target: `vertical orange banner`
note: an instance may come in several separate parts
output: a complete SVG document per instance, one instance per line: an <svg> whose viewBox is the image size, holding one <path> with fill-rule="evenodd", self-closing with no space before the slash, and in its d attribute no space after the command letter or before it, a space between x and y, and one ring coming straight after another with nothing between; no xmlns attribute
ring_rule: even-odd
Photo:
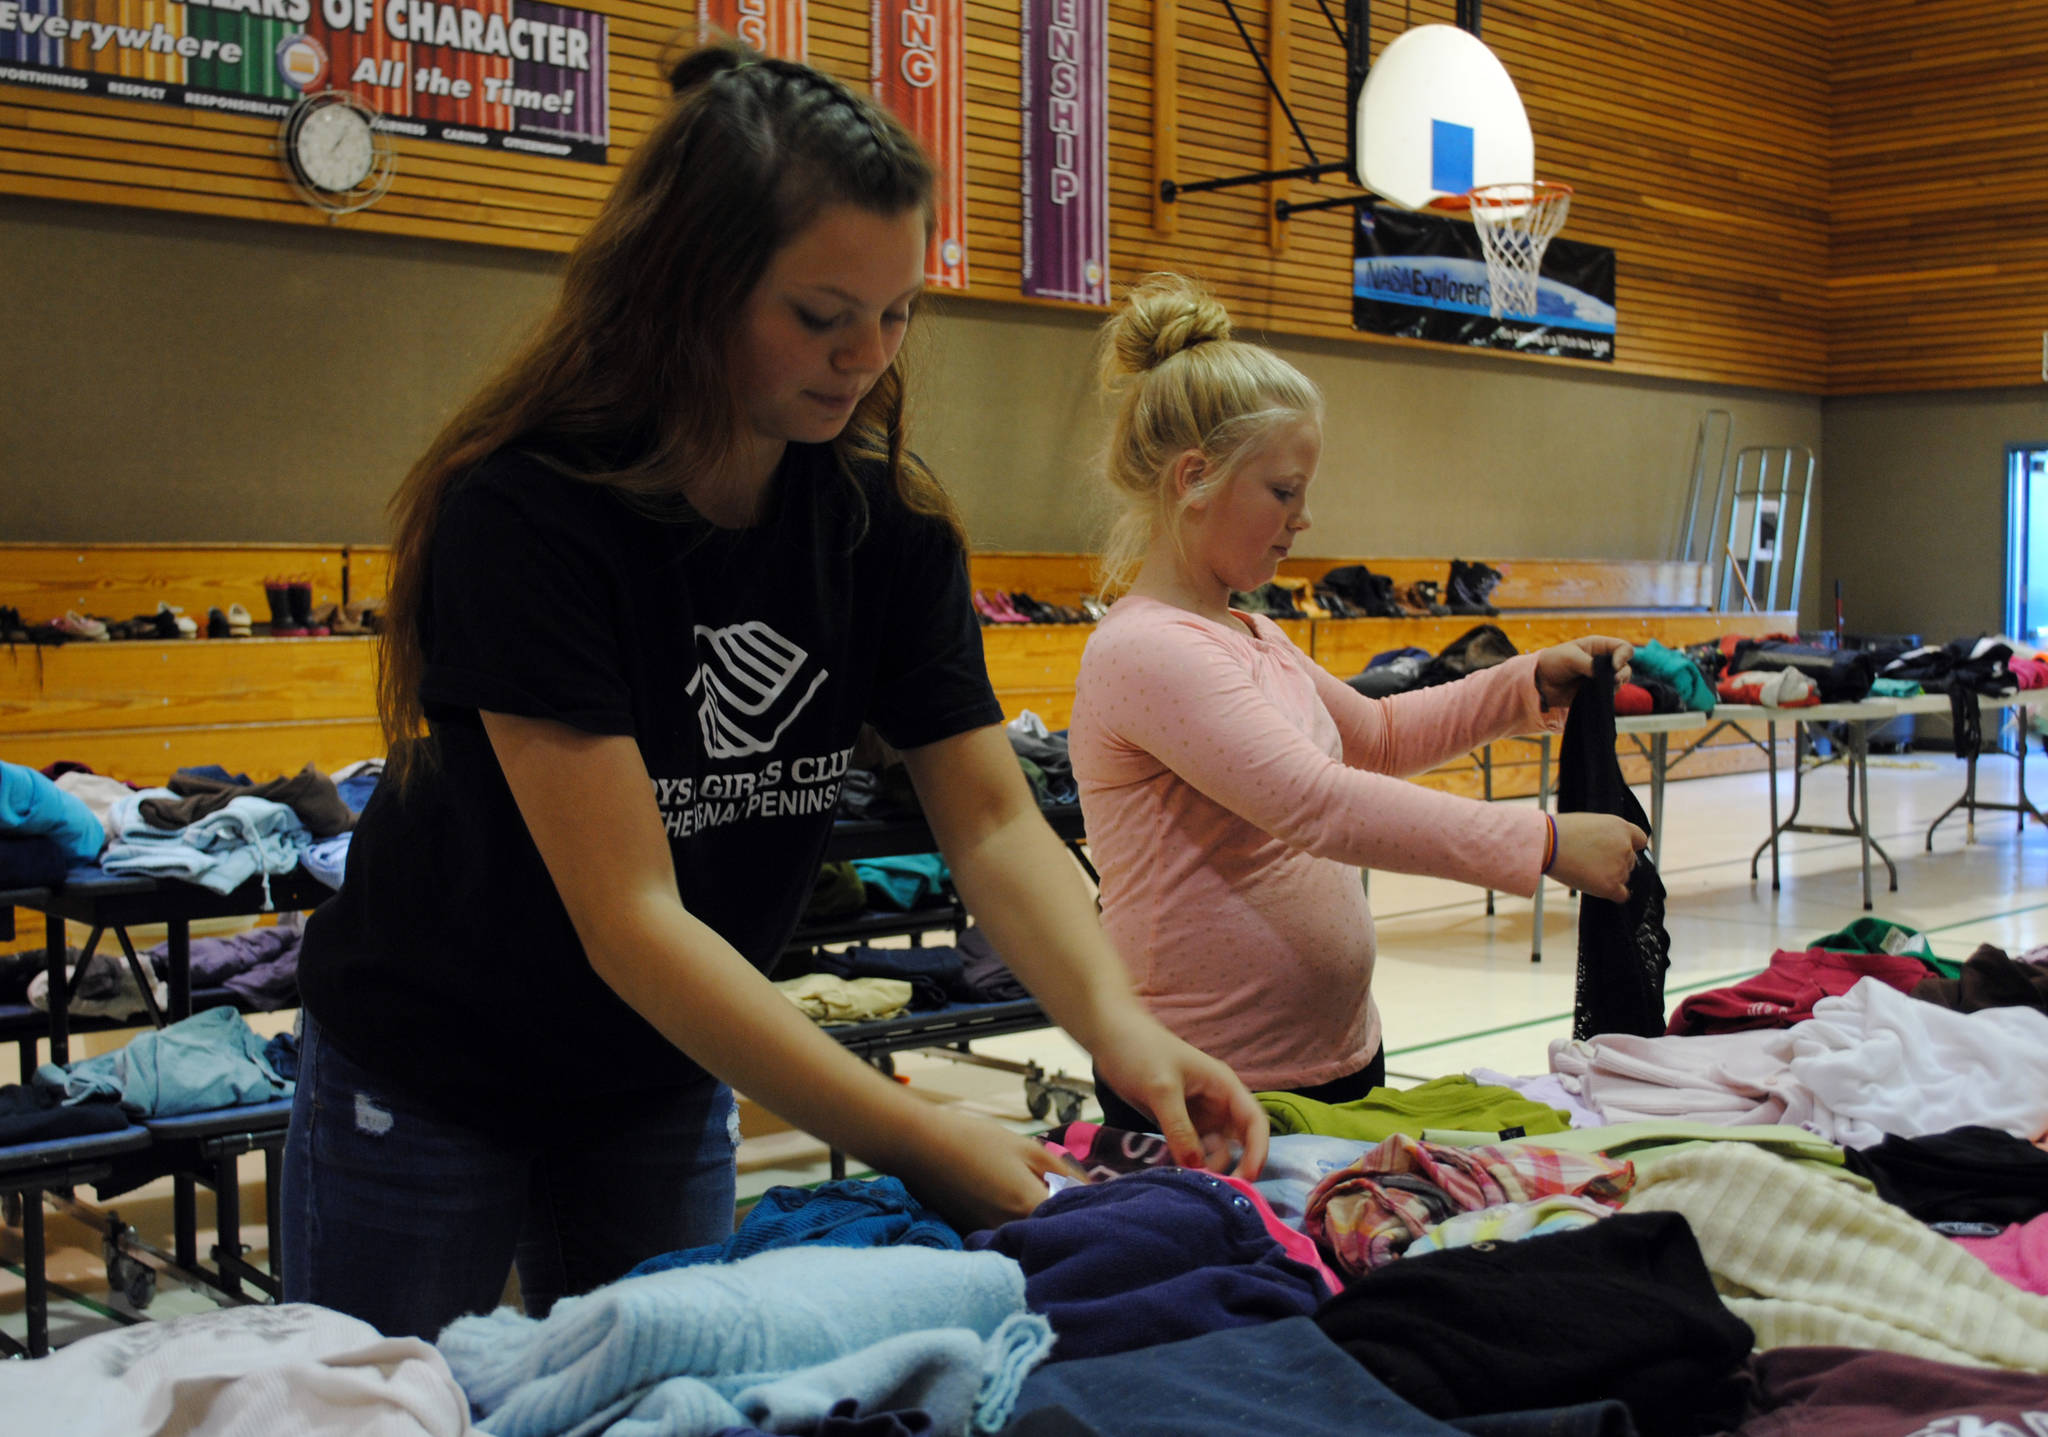
<svg viewBox="0 0 2048 1437"><path fill-rule="evenodd" d="M965 288L968 281L965 179L963 0L871 0L871 84L874 95L918 137L936 161L940 186L937 222L927 260L927 283L940 288Z"/></svg>
<svg viewBox="0 0 2048 1437"><path fill-rule="evenodd" d="M802 62L807 59L807 19L806 0L697 0L698 43L708 43L721 36L732 37L767 55Z"/></svg>

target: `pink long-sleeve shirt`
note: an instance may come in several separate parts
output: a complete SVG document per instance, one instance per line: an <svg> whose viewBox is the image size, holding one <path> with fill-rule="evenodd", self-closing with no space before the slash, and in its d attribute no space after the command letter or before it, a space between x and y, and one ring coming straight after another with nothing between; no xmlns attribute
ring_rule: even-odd
<svg viewBox="0 0 2048 1437"><path fill-rule="evenodd" d="M1484 803L1426 789L1402 779L1507 735L1562 727L1563 710L1545 714L1535 682L1535 656L1523 656L1455 683L1377 701L1363 696L1307 658L1269 618L1238 614L1228 626L1139 595L1114 604L1086 646L1078 680L1069 744L1092 855L1101 876L1102 921L1140 996L1171 1031L1229 1064L1253 1089L1310 1087L1362 1069L1381 1045L1380 1021L1370 993L1376 940L1358 868L1432 874L1526 895L1535 890L1549 836L1544 816L1532 808Z"/></svg>

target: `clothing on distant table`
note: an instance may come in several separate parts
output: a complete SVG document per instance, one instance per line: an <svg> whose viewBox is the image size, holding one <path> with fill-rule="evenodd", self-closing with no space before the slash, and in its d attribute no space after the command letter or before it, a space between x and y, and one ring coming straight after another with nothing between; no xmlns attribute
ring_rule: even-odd
<svg viewBox="0 0 2048 1437"><path fill-rule="evenodd" d="M1916 958L1889 954L1837 953L1818 948L1803 951L1779 950L1772 955L1767 971L1744 978L1733 985L1688 995L1673 1010L1666 1033L1680 1035L1789 1027L1812 1016L1813 1004L1824 997L1843 995L1863 977L1873 977L1900 991L1909 992L1930 975L1927 966Z"/></svg>
<svg viewBox="0 0 2048 1437"><path fill-rule="evenodd" d="M194 988L225 988L257 1011L273 1011L296 1006L298 955L302 933L298 927L279 924L224 937L192 940L189 946L191 981ZM148 955L157 974L168 971L168 943L151 949Z"/></svg>
<svg viewBox="0 0 2048 1437"><path fill-rule="evenodd" d="M1306 1133L1378 1143L1398 1132L1419 1139L1425 1129L1442 1128L1493 1132L1503 1138L1566 1131L1570 1126L1568 1115L1507 1089L1478 1084L1467 1074L1442 1076L1408 1089L1378 1088L1365 1098L1340 1105L1321 1103L1287 1092L1256 1093L1275 1133Z"/></svg>
<svg viewBox="0 0 2048 1437"><path fill-rule="evenodd" d="M152 1321L86 1336L34 1361L0 1362L0 1407L12 1432L83 1437L133 1437L140 1433L209 1437L470 1437L469 1403L438 1352L422 1340L385 1338L365 1322L307 1304L238 1306Z"/></svg>
<svg viewBox="0 0 2048 1437"><path fill-rule="evenodd" d="M1400 1396L1437 1418L1616 1399L1626 1404L1645 1437L1685 1437L1724 1430L1742 1410L1741 1362L1752 1346L1749 1328L1725 1308L1685 1220L1667 1215L1644 1217L1623 1214L1577 1230L1503 1244L1461 1248L1390 1265L1363 1277L1316 1313L1316 1325Z"/></svg>
<svg viewBox="0 0 2048 1437"><path fill-rule="evenodd" d="M832 974L818 973L777 982L773 985L815 1021L827 1026L876 1020L897 1016L907 1010L912 996L912 985L906 981L877 978L844 979Z"/></svg>
<svg viewBox="0 0 2048 1437"><path fill-rule="evenodd" d="M1302 1227L1334 1260L1341 1272L1353 1277L1394 1262L1413 1241L1434 1224L1461 1212L1564 1193L1618 1206L1634 1176L1630 1163L1600 1156L1518 1145L1464 1148L1422 1142L1398 1133L1346 1168L1329 1174L1311 1195Z"/></svg>
<svg viewBox="0 0 2048 1437"><path fill-rule="evenodd" d="M832 1181L814 1189L772 1186L756 1203L731 1239L722 1244L670 1252L644 1261L628 1273L628 1277L713 1262L731 1262L771 1249L799 1246L872 1247L917 1246L961 1251L961 1238L948 1224L924 1207L893 1176L868 1179Z"/></svg>
<svg viewBox="0 0 2048 1437"><path fill-rule="evenodd" d="M264 1058L264 1041L253 1032L236 1009L211 1008L160 1030L143 1031L118 1051L64 1065L44 1064L34 1074L36 1084L62 1093L66 1102L83 1102L96 1097L115 1097L129 1114L144 1118L158 1118L270 1101L292 1095L293 1085L279 1077Z"/></svg>
<svg viewBox="0 0 2048 1437"><path fill-rule="evenodd" d="M1647 851L1637 853L1626 900L1616 902L1584 893L1580 900L1573 1038L1584 1039L1606 1034L1656 1034L1664 1031L1664 978L1669 965L1670 941L1664 925L1665 889ZM1591 675L1581 684L1570 709L1561 744L1558 789L1558 814L1593 813L1621 817L1647 835L1651 824L1621 773L1616 751L1612 655L1595 655Z"/></svg>
<svg viewBox="0 0 2048 1437"><path fill-rule="evenodd" d="M1847 1154L1848 1167L1870 1179L1879 1195L1923 1222L1953 1221L2019 1224L2048 1212L2048 1152L2028 1140L1994 1128L1966 1126L1918 1137L1888 1136L1880 1143Z"/></svg>
<svg viewBox="0 0 2048 1437"><path fill-rule="evenodd" d="M950 872L942 856L934 853L890 856L854 860L854 867L873 904L878 907L909 911L943 902L950 879Z"/></svg>
<svg viewBox="0 0 2048 1437"><path fill-rule="evenodd" d="M353 836L351 832L322 840L311 845L301 859L302 864L313 877L327 886L339 890L345 878L347 857Z"/></svg>
<svg viewBox="0 0 2048 1437"><path fill-rule="evenodd" d="M867 910L867 891L851 861L821 863L803 914L805 922L816 922L850 917Z"/></svg>
<svg viewBox="0 0 2048 1437"><path fill-rule="evenodd" d="M977 924L968 927L959 934L959 948L963 958L962 980L977 1002L1021 1001L1031 995L986 937L985 931Z"/></svg>
<svg viewBox="0 0 2048 1437"><path fill-rule="evenodd" d="M912 987L908 1006L913 1010L934 1010L955 1003L976 1001L976 996L964 980L964 960L958 948L936 945L904 948L858 945L843 949L818 949L805 960L812 971L849 979L883 978L905 981Z"/></svg>
<svg viewBox="0 0 2048 1437"><path fill-rule="evenodd" d="M1170 1030L1232 1066L1253 1089L1291 1089L1327 1081L1362 1068L1380 1048L1380 1025L1370 994L1374 948L1371 921L1356 866L1432 874L1522 894L1533 893L1549 831L1535 811L1438 793L1400 780L1493 739L1550 726L1534 682L1534 657L1519 657L1465 680L1388 700L1367 700L1304 655L1269 618L1236 615L1222 625L1141 595L1115 603L1087 642L1078 679L1071 737L1091 851L1101 875L1102 921L1140 996Z"/></svg>
<svg viewBox="0 0 2048 1437"><path fill-rule="evenodd" d="M1950 1241L1884 1200L1799 1165L1739 1144L1713 1144L1642 1164L1623 1215L1656 1211L1680 1214L1688 1221L1729 1308L1755 1328L1757 1348L1842 1344L1947 1361L2035 1369L2048 1368L2048 1302L2015 1289Z"/></svg>
<svg viewBox="0 0 2048 1437"><path fill-rule="evenodd" d="M2002 1006L2028 1006L2048 1012L2048 968L2014 960L2001 950L1988 944L1980 946L1965 962L1957 978L1927 977L1909 991L1916 998L1966 1013Z"/></svg>
<svg viewBox="0 0 2048 1437"><path fill-rule="evenodd" d="M1992 1237L1956 1237L1952 1239L2007 1282L2027 1292L2048 1295L2048 1215L2042 1215L2022 1224L2014 1224Z"/></svg>
<svg viewBox="0 0 2048 1437"><path fill-rule="evenodd" d="M54 777L58 788L80 799L99 819L109 841L118 836L112 816L114 804L134 791L132 786L113 778L85 771L70 771Z"/></svg>
<svg viewBox="0 0 2048 1437"><path fill-rule="evenodd" d="M5 1147L122 1130L129 1125L127 1116L116 1101L100 1100L66 1103L60 1091L34 1084L10 1084L0 1087L0 1147Z"/></svg>
<svg viewBox="0 0 2048 1437"><path fill-rule="evenodd" d="M67 1012L73 1016L130 1019L148 1017L151 1005L125 955L98 950L81 968L76 950L67 950ZM49 1011L48 974L46 966L28 981L26 999L37 1010ZM150 974L150 996L155 999L157 1012L167 1010L168 986Z"/></svg>
<svg viewBox="0 0 2048 1437"><path fill-rule="evenodd" d="M96 814L82 801L36 770L0 760L0 833L51 837L59 843L71 859L91 862L106 844L108 835Z"/></svg>
<svg viewBox="0 0 2048 1437"><path fill-rule="evenodd" d="M1078 796L1071 763L1068 734L1046 732L1042 722L1033 727L1025 725L1019 719L1005 725L1005 731L1013 750L1020 758L1034 764L1043 776L1046 798L1054 803L1069 804L1075 802Z"/></svg>
<svg viewBox="0 0 2048 1437"><path fill-rule="evenodd" d="M1018 1403L1018 1422L1005 1431L1019 1434L1029 1413L1056 1406L1102 1433L1125 1437L1422 1437L1455 1437L1456 1431L1400 1399L1320 1332L1310 1318L1302 1315L1252 1327L1238 1327L1128 1352L1049 1364L1028 1377Z"/></svg>
<svg viewBox="0 0 2048 1437"><path fill-rule="evenodd" d="M1312 1313L1328 1291L1318 1272L1284 1253L1247 1197L1212 1174L1168 1167L1056 1193L1030 1216L969 1237L968 1247L1003 1253L1022 1265L1030 1308L1049 1318L1058 1337L1055 1362L1122 1352L1229 1328Z"/></svg>
<svg viewBox="0 0 2048 1437"><path fill-rule="evenodd" d="M63 845L51 835L0 832L0 891L51 887L63 883L71 860Z"/></svg>
<svg viewBox="0 0 2048 1437"><path fill-rule="evenodd" d="M849 1385L880 1344L899 1342L889 1353L900 1361L927 1347L941 1358L941 1371L958 1365L954 1334L963 1329L975 1338L973 1374L982 1381L975 1416L984 1426L1001 1427L1026 1374L1040 1361L1052 1337L1043 1320L1025 1311L1025 1282L1016 1262L993 1253L944 1252L912 1247L881 1250L809 1247L760 1253L736 1263L685 1268L624 1280L557 1305L549 1318L535 1321L507 1309L450 1323L437 1344L493 1437L539 1437L605 1421L644 1421L648 1432L709 1433L730 1425L756 1425L736 1400L773 1379L851 1358L839 1371Z"/></svg>
<svg viewBox="0 0 2048 1437"><path fill-rule="evenodd" d="M1645 640L1634 645L1631 667L1637 674L1661 680L1673 686L1684 708L1712 715L1715 705L1715 694L1697 665L1684 653L1668 648L1655 640Z"/></svg>
<svg viewBox="0 0 2048 1437"><path fill-rule="evenodd" d="M156 829L140 816L141 804L169 790L143 790L118 803L114 811L122 836L103 853L100 863L107 872L184 879L224 895L261 874L269 908L268 879L295 870L311 841L304 824L288 806L249 796L234 798L217 811L179 830Z"/></svg>
<svg viewBox="0 0 2048 1437"><path fill-rule="evenodd" d="M354 815L340 797L334 781L309 763L295 775L256 784L240 783L191 768L177 770L167 785L173 797L157 796L143 800L140 810L144 819L156 828L181 829L226 807L234 799L247 796L282 803L294 811L313 838L329 838L353 828Z"/></svg>
<svg viewBox="0 0 2048 1437"><path fill-rule="evenodd" d="M1753 1385L1749 1414L1735 1432L1735 1437L1979 1437L2017 1437L2042 1431L2048 1422L2048 1375L2009 1372L1844 1347L1798 1346L1756 1353L1748 1363Z"/></svg>
<svg viewBox="0 0 2048 1437"><path fill-rule="evenodd" d="M299 1041L296 1033L282 1033L274 1036L264 1046L264 1057L278 1075L287 1081L296 1083L299 1066Z"/></svg>

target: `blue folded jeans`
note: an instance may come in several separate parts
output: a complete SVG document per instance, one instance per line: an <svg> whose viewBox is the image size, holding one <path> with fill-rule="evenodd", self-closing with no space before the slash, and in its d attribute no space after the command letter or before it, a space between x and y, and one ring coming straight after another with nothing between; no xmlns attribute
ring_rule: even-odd
<svg viewBox="0 0 2048 1437"><path fill-rule="evenodd" d="M733 1232L737 1122L731 1090L709 1079L682 1089L593 1099L588 1119L574 1129L534 1133L530 1143L510 1144L464 1124L419 1095L358 1065L326 1041L309 1013L301 1036L298 1084L284 1158L279 1241L285 1300L314 1302L365 1320L387 1335L432 1338L455 1317L496 1308L515 1258L526 1312L543 1317L558 1298L599 1288L656 1254L727 1240Z"/></svg>

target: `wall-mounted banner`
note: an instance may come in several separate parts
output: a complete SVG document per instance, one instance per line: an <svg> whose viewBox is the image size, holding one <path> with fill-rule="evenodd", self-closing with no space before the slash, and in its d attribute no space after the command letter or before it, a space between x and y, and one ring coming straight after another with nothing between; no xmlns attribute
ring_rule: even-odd
<svg viewBox="0 0 2048 1437"><path fill-rule="evenodd" d="M1544 254L1539 275L1538 314L1534 319L1511 315L1496 320L1490 313L1490 287L1478 239L1470 223L1376 204L1360 205L1355 229L1353 303L1354 328L1375 333L1610 363L1616 355L1615 252L1609 248L1560 239L1551 240Z"/></svg>
<svg viewBox="0 0 2048 1437"><path fill-rule="evenodd" d="M734 37L758 52L779 58L802 62L807 59L807 0L697 0L698 43L709 43L721 36Z"/></svg>
<svg viewBox="0 0 2048 1437"><path fill-rule="evenodd" d="M609 139L607 20L600 14L526 0L87 0L0 0L0 82L226 113L280 118L302 94L330 88L350 91L383 114L382 128L394 134L478 148L603 163Z"/></svg>
<svg viewBox="0 0 2048 1437"><path fill-rule="evenodd" d="M1106 0L1021 0L1022 294L1103 305L1109 302Z"/></svg>
<svg viewBox="0 0 2048 1437"><path fill-rule="evenodd" d="M965 179L963 0L871 0L871 92L923 142L937 164L940 189L937 222L927 260L927 284L943 288L965 288L968 280Z"/></svg>

